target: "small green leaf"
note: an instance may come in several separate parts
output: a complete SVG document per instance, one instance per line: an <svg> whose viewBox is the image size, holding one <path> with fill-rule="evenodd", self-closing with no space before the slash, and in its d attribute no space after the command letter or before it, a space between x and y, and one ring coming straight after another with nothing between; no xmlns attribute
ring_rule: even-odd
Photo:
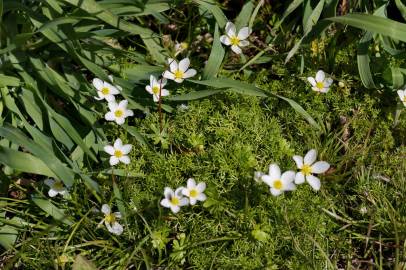
<svg viewBox="0 0 406 270"><path fill-rule="evenodd" d="M40 208L45 212L51 216L56 220L60 221L66 224L67 225L71 225L74 223L65 215L65 211L58 208L53 204L52 204L50 200L45 199L33 196L32 196L31 200Z"/></svg>

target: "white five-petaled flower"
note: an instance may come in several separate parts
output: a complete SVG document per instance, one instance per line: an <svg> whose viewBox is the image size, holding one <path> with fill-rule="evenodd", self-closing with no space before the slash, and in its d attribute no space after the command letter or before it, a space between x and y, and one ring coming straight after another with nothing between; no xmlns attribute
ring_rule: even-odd
<svg viewBox="0 0 406 270"><path fill-rule="evenodd" d="M177 61L175 59L169 58L168 60L170 71L166 70L163 75L163 77L168 79L173 80L178 83L182 83L184 79L186 79L195 76L197 72L196 71L195 69L189 69L190 63L190 62L189 58L185 58L180 61L178 65Z"/></svg>
<svg viewBox="0 0 406 270"><path fill-rule="evenodd" d="M333 82L332 78L326 78L326 74L321 70L320 70L316 73L316 77L315 78L311 77L308 77L307 79L310 83L312 85L312 89L317 92L323 93L327 93L329 91L330 87Z"/></svg>
<svg viewBox="0 0 406 270"><path fill-rule="evenodd" d="M103 204L101 210L101 211L105 216L99 224L98 226L99 228L104 221L105 225L109 232L117 235L121 235L123 231L123 226L116 221L121 218L121 213L119 212L111 212L111 208L106 204Z"/></svg>
<svg viewBox="0 0 406 270"><path fill-rule="evenodd" d="M109 102L108 105L110 111L105 114L105 119L108 121L115 121L118 125L122 125L125 121L125 118L129 116L133 116L133 111L127 109L128 102L127 100L123 100L118 103L118 104L114 101Z"/></svg>
<svg viewBox="0 0 406 270"><path fill-rule="evenodd" d="M268 175L264 174L261 178L263 182L270 186L270 191L272 195L277 196L281 194L285 191L290 191L295 190L296 187L294 183L295 176L295 172L291 171L287 171L282 174L280 169L278 165L276 164L271 164L269 167L269 173Z"/></svg>
<svg viewBox="0 0 406 270"><path fill-rule="evenodd" d="M150 85L148 85L145 87L146 91L153 95L153 98L154 102L158 102L160 97L169 95L169 91L163 88L166 85L167 81L165 78L160 79L159 81L152 75L150 75Z"/></svg>
<svg viewBox="0 0 406 270"><path fill-rule="evenodd" d="M120 161L125 164L129 164L130 163L130 159L127 154L131 151L132 147L133 146L129 144L123 145L121 139L116 139L113 146L109 145L108 145L104 147L104 151L111 155L109 162L111 166L113 166L119 163Z"/></svg>
<svg viewBox="0 0 406 270"><path fill-rule="evenodd" d="M58 180L50 179L46 179L45 178L44 183L50 187L48 194L50 197L54 197L59 194L63 196L68 193L67 189L64 185L62 181Z"/></svg>
<svg viewBox="0 0 406 270"><path fill-rule="evenodd" d="M183 197L182 190L185 188L181 187L177 188L174 192L170 187L165 187L164 192L164 199L162 199L160 203L163 207L170 208L173 213L175 213L179 212L181 206L183 206L188 205L189 201L186 197Z"/></svg>
<svg viewBox="0 0 406 270"><path fill-rule="evenodd" d="M115 86L98 78L94 78L92 82L94 87L98 90L97 91L98 97L95 97L96 100L101 100L105 99L106 101L110 102L115 100L115 95L119 94L122 89L120 86ZM110 76L109 76L112 82L114 77Z"/></svg>
<svg viewBox="0 0 406 270"><path fill-rule="evenodd" d="M404 90L398 90L397 92L399 96L401 101L404 105L405 107L406 105L406 89Z"/></svg>
<svg viewBox="0 0 406 270"><path fill-rule="evenodd" d="M308 151L304 158L297 155L293 156L294 161L295 161L297 166L300 171L296 173L295 180L295 184L301 184L305 182L305 179L309 183L314 190L319 190L321 185L319 178L316 177L312 174L320 174L326 172L330 168L330 164L324 161L319 161L315 162L317 157L317 151L314 149L310 149L312 150Z"/></svg>
<svg viewBox="0 0 406 270"><path fill-rule="evenodd" d="M203 193L206 188L206 184L203 182L201 182L196 185L196 183L194 179L190 177L187 181L187 187L183 188L182 193L183 195L188 197L191 205L195 205L197 201L205 201L207 196Z"/></svg>
<svg viewBox="0 0 406 270"><path fill-rule="evenodd" d="M219 40L224 44L228 46L231 45L231 50L237 54L241 54L242 52L241 47L244 47L249 45L249 41L246 40L251 33L251 29L248 27L244 27L239 30L238 35L236 29L236 28L234 24L230 22L227 22L225 29L226 35L222 35Z"/></svg>
<svg viewBox="0 0 406 270"><path fill-rule="evenodd" d="M265 173L259 171L255 171L254 174L254 180L257 182L259 182L263 179L261 179L264 174L265 176Z"/></svg>
<svg viewBox="0 0 406 270"><path fill-rule="evenodd" d="M176 42L175 47L175 56L176 56L186 50L189 46L187 42L182 42L180 43Z"/></svg>

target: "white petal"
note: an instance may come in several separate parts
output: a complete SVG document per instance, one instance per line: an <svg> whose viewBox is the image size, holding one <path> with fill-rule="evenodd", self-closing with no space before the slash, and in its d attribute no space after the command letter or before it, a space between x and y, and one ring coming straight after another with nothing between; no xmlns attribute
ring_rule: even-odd
<svg viewBox="0 0 406 270"><path fill-rule="evenodd" d="M199 201L205 201L207 198L205 194L202 193L198 195L196 199Z"/></svg>
<svg viewBox="0 0 406 270"><path fill-rule="evenodd" d="M151 75L150 76L150 86L152 87L156 84L156 80L155 76Z"/></svg>
<svg viewBox="0 0 406 270"><path fill-rule="evenodd" d="M284 186L284 190L288 191L292 191L296 189L296 185L292 182L289 183Z"/></svg>
<svg viewBox="0 0 406 270"><path fill-rule="evenodd" d="M182 195L189 197L190 195L190 190L188 188L184 188L182 191Z"/></svg>
<svg viewBox="0 0 406 270"><path fill-rule="evenodd" d="M312 150L308 151L304 158L304 164L311 165L314 163L317 157L317 151L314 149L310 149Z"/></svg>
<svg viewBox="0 0 406 270"><path fill-rule="evenodd" d="M329 87L325 87L319 91L322 93L327 93L328 92L330 88Z"/></svg>
<svg viewBox="0 0 406 270"><path fill-rule="evenodd" d="M179 212L180 208L179 206L171 205L170 208L172 212L176 214L177 213Z"/></svg>
<svg viewBox="0 0 406 270"><path fill-rule="evenodd" d="M294 157L293 155L293 160L294 160L298 169L301 169L303 165L303 157L296 155Z"/></svg>
<svg viewBox="0 0 406 270"><path fill-rule="evenodd" d="M125 164L129 164L130 162L130 158L127 156L123 156L119 158L120 161Z"/></svg>
<svg viewBox="0 0 406 270"><path fill-rule="evenodd" d="M153 96L153 100L154 102L158 102L159 100L159 96L154 94Z"/></svg>
<svg viewBox="0 0 406 270"><path fill-rule="evenodd" d="M282 194L283 191L278 189L272 188L271 186L270 191L273 196L280 196L278 195Z"/></svg>
<svg viewBox="0 0 406 270"><path fill-rule="evenodd" d="M113 166L119 163L119 159L115 156L111 156L109 162L111 166Z"/></svg>
<svg viewBox="0 0 406 270"><path fill-rule="evenodd" d="M117 235L121 235L123 232L123 226L117 222L115 222L112 227L112 228L111 232Z"/></svg>
<svg viewBox="0 0 406 270"><path fill-rule="evenodd" d="M163 77L171 80L174 80L175 78L174 74L169 71L165 71L163 75Z"/></svg>
<svg viewBox="0 0 406 270"><path fill-rule="evenodd" d="M174 191L170 188L169 187L165 187L164 190L164 197L166 198L170 198L174 196Z"/></svg>
<svg viewBox="0 0 406 270"><path fill-rule="evenodd" d="M249 45L249 41L245 40L241 40L238 45L240 47L244 47Z"/></svg>
<svg viewBox="0 0 406 270"><path fill-rule="evenodd" d="M170 69L170 70L172 73L176 71L177 69L178 71L178 64L176 60L169 58L168 61Z"/></svg>
<svg viewBox="0 0 406 270"><path fill-rule="evenodd" d="M235 25L231 22L227 22L225 30L226 33L229 37L237 35L236 34L236 29Z"/></svg>
<svg viewBox="0 0 406 270"><path fill-rule="evenodd" d="M308 77L307 79L312 86L315 87L317 82L316 82L315 78L311 77Z"/></svg>
<svg viewBox="0 0 406 270"><path fill-rule="evenodd" d="M326 78L325 81L325 85L326 87L330 87L333 82L333 79L331 78Z"/></svg>
<svg viewBox="0 0 406 270"><path fill-rule="evenodd" d="M126 155L127 154L131 151L132 147L132 145L130 144L125 144L127 145L123 145L121 148L122 153Z"/></svg>
<svg viewBox="0 0 406 270"><path fill-rule="evenodd" d="M274 178L273 180L269 175L264 174L261 178L263 182L270 186L273 186L273 182Z"/></svg>
<svg viewBox="0 0 406 270"><path fill-rule="evenodd" d="M51 189L48 191L48 195L51 197L56 197L54 196L58 195L59 192L53 189Z"/></svg>
<svg viewBox="0 0 406 270"><path fill-rule="evenodd" d="M305 181L305 177L303 173L302 172L298 172L297 174L296 172L295 180L295 184L303 184Z"/></svg>
<svg viewBox="0 0 406 270"><path fill-rule="evenodd" d="M106 215L110 214L111 212L111 207L110 209L109 205L105 204L103 204L101 210L102 213Z"/></svg>
<svg viewBox="0 0 406 270"><path fill-rule="evenodd" d="M183 191L184 187L178 187L174 192L175 196L180 197L182 197L182 189Z"/></svg>
<svg viewBox="0 0 406 270"><path fill-rule="evenodd" d="M110 102L114 102L115 100L115 99L114 95L106 95L103 97L107 100L106 101Z"/></svg>
<svg viewBox="0 0 406 270"><path fill-rule="evenodd" d="M46 179L45 178L44 183L50 187L52 187L56 181L52 179L48 178L50 179Z"/></svg>
<svg viewBox="0 0 406 270"><path fill-rule="evenodd" d="M105 115L105 119L108 121L112 121L115 120L115 116L113 112L107 112Z"/></svg>
<svg viewBox="0 0 406 270"><path fill-rule="evenodd" d="M115 140L114 144L114 148L120 150L121 150L121 149L123 146L122 140L119 138Z"/></svg>
<svg viewBox="0 0 406 270"><path fill-rule="evenodd" d="M122 214L119 212L114 212L114 216L119 219L123 218L122 217Z"/></svg>
<svg viewBox="0 0 406 270"><path fill-rule="evenodd" d="M206 188L206 183L202 182L198 183L198 184L196 188L199 192L204 192L204 191Z"/></svg>
<svg viewBox="0 0 406 270"><path fill-rule="evenodd" d="M241 40L243 40L247 38L248 38L249 34L250 36L251 31L250 31L249 27L243 27L243 28L239 30L238 35L237 37Z"/></svg>
<svg viewBox="0 0 406 270"><path fill-rule="evenodd" d="M189 78L195 76L197 72L196 71L195 69L190 69L188 70L183 74L183 78Z"/></svg>
<svg viewBox="0 0 406 270"><path fill-rule="evenodd" d="M264 173L259 171L255 171L254 174L254 180L257 182L259 182L264 174Z"/></svg>
<svg viewBox="0 0 406 270"><path fill-rule="evenodd" d="M179 66L178 67L180 71L185 72L187 71L190 65L190 61L189 58L185 58L183 59L179 62Z"/></svg>
<svg viewBox="0 0 406 270"><path fill-rule="evenodd" d="M195 205L197 201L197 199L195 198L191 198L189 199L190 201L190 205Z"/></svg>
<svg viewBox="0 0 406 270"><path fill-rule="evenodd" d="M397 93L399 96L401 100L402 102L405 96L405 93L406 91L398 90Z"/></svg>
<svg viewBox="0 0 406 270"><path fill-rule="evenodd" d="M281 175L281 179L284 184L287 184L294 181L296 173L293 171L287 171L285 172Z"/></svg>
<svg viewBox="0 0 406 270"><path fill-rule="evenodd" d="M189 199L187 198L181 198L179 204L180 206L184 206L189 204Z"/></svg>
<svg viewBox="0 0 406 270"><path fill-rule="evenodd" d="M170 208L171 206L171 204L169 200L165 198L166 199L162 199L160 203L163 207Z"/></svg>
<svg viewBox="0 0 406 270"><path fill-rule="evenodd" d="M182 83L184 80L185 79L178 78L173 80L178 83Z"/></svg>
<svg viewBox="0 0 406 270"><path fill-rule="evenodd" d="M279 166L276 164L274 163L269 166L269 175L271 178L272 179L280 179L281 175L281 172Z"/></svg>
<svg viewBox="0 0 406 270"><path fill-rule="evenodd" d="M231 41L229 37L225 35L222 35L220 38L221 43L224 43L222 44L229 46L227 45L231 45Z"/></svg>
<svg viewBox="0 0 406 270"><path fill-rule="evenodd" d="M330 164L324 161L318 161L312 165L312 173L314 173L318 174L326 172L330 167Z"/></svg>
<svg viewBox="0 0 406 270"><path fill-rule="evenodd" d="M116 118L115 121L118 125L120 125L124 124L125 120L125 117L119 117L121 118Z"/></svg>
<svg viewBox="0 0 406 270"><path fill-rule="evenodd" d="M196 187L196 183L194 179L193 178L189 178L187 181L187 187L188 189L192 189Z"/></svg>
<svg viewBox="0 0 406 270"><path fill-rule="evenodd" d="M118 104L118 108L125 110L128 104L128 101L127 100L123 100L119 102L121 103Z"/></svg>
<svg viewBox="0 0 406 270"><path fill-rule="evenodd" d="M231 48L233 52L237 54L241 54L242 52L242 51L238 46L234 45L232 45Z"/></svg>
<svg viewBox="0 0 406 270"><path fill-rule="evenodd" d="M318 191L320 188L321 184L319 178L316 177L312 175L308 175L307 177L306 175L306 179L307 181L311 186L314 190Z"/></svg>
<svg viewBox="0 0 406 270"><path fill-rule="evenodd" d="M108 88L109 90L109 94L118 94L120 91L114 86L106 82L104 82L104 87Z"/></svg>
<svg viewBox="0 0 406 270"><path fill-rule="evenodd" d="M118 104L114 101L115 102L110 102L108 103L108 107L110 111L115 111L118 106Z"/></svg>
<svg viewBox="0 0 406 270"><path fill-rule="evenodd" d="M109 145L108 145L104 147L104 151L108 153L110 155L114 155L115 150L113 146Z"/></svg>
<svg viewBox="0 0 406 270"><path fill-rule="evenodd" d="M166 89L162 89L161 91L161 95L162 97L170 95L170 92L167 90Z"/></svg>
<svg viewBox="0 0 406 270"><path fill-rule="evenodd" d="M134 114L132 110L125 110L124 114L124 118L125 117L133 116Z"/></svg>
<svg viewBox="0 0 406 270"><path fill-rule="evenodd" d="M319 70L316 74L316 81L319 82L323 82L325 78L325 73L321 70Z"/></svg>
<svg viewBox="0 0 406 270"><path fill-rule="evenodd" d="M94 78L92 82L93 86L98 90L101 90L102 89L104 84L103 85L103 81L97 78Z"/></svg>

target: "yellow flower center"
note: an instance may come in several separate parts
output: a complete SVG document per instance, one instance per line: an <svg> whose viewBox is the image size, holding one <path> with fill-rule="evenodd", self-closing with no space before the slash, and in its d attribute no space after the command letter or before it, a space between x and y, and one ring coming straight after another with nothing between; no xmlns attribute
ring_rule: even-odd
<svg viewBox="0 0 406 270"><path fill-rule="evenodd" d="M60 181L56 181L53 185L53 189L58 190L62 190L64 187L62 182Z"/></svg>
<svg viewBox="0 0 406 270"><path fill-rule="evenodd" d="M124 114L122 110L116 110L114 114L115 114L115 117L122 117L123 115Z"/></svg>
<svg viewBox="0 0 406 270"><path fill-rule="evenodd" d="M302 173L306 176L311 174L312 170L311 166L306 164L304 164L301 170Z"/></svg>
<svg viewBox="0 0 406 270"><path fill-rule="evenodd" d="M406 94L403 99L403 102L406 102Z"/></svg>
<svg viewBox="0 0 406 270"><path fill-rule="evenodd" d="M240 42L240 39L236 36L234 36L230 38L230 42L232 46L233 45L238 46Z"/></svg>
<svg viewBox="0 0 406 270"><path fill-rule="evenodd" d="M119 158L123 156L123 155L122 151L118 150L115 150L114 155L115 157Z"/></svg>
<svg viewBox="0 0 406 270"><path fill-rule="evenodd" d="M190 190L189 196L192 197L197 197L199 193L196 189L191 189L193 190Z"/></svg>
<svg viewBox="0 0 406 270"><path fill-rule="evenodd" d="M283 186L282 181L278 179L278 180L275 181L273 185L275 189L276 189L280 190Z"/></svg>
<svg viewBox="0 0 406 270"><path fill-rule="evenodd" d="M176 206L179 205L180 202L178 198L176 197L172 197L171 200L171 204Z"/></svg>
<svg viewBox="0 0 406 270"><path fill-rule="evenodd" d="M115 222L116 221L116 217L115 217L114 213L110 213L110 214L105 215L105 220L107 223L111 223L110 224Z"/></svg>
<svg viewBox="0 0 406 270"><path fill-rule="evenodd" d="M178 69L178 70L175 71L174 74L175 79L182 79L184 74L184 72Z"/></svg>
<svg viewBox="0 0 406 270"><path fill-rule="evenodd" d="M160 91L160 87L156 85L156 87L155 85L152 89L152 92L157 95L157 93L158 95Z"/></svg>
<svg viewBox="0 0 406 270"><path fill-rule="evenodd" d="M324 83L322 82L318 82L317 81L316 86L319 90L322 90L324 87Z"/></svg>
<svg viewBox="0 0 406 270"><path fill-rule="evenodd" d="M106 95L109 94L109 88L105 87L104 86L101 90L102 94Z"/></svg>

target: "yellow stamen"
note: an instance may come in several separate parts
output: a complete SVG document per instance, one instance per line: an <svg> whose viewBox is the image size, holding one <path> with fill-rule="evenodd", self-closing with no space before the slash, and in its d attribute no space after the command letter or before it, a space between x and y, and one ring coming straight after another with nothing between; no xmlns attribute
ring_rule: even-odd
<svg viewBox="0 0 406 270"><path fill-rule="evenodd" d="M306 176L310 175L312 173L312 169L310 165L304 164L302 168L301 167L301 172Z"/></svg>
<svg viewBox="0 0 406 270"><path fill-rule="evenodd" d="M277 179L279 180L274 181L274 185L273 183L274 188L279 190L282 189L283 185L281 180Z"/></svg>
<svg viewBox="0 0 406 270"><path fill-rule="evenodd" d="M123 156L123 155L122 151L118 150L115 150L114 155L115 157L119 158Z"/></svg>
<svg viewBox="0 0 406 270"><path fill-rule="evenodd" d="M182 79L184 74L184 72L178 69L178 70L175 71L174 74L175 79Z"/></svg>
<svg viewBox="0 0 406 270"><path fill-rule="evenodd" d="M109 94L109 90L110 92L109 88L105 87L104 86L101 90L102 94L106 95Z"/></svg>
<svg viewBox="0 0 406 270"><path fill-rule="evenodd" d="M180 42L180 47L183 49L187 49L188 47L188 43L184 42L182 42L181 44Z"/></svg>
<svg viewBox="0 0 406 270"><path fill-rule="evenodd" d="M114 213L110 213L110 214L105 215L105 220L106 222L111 224L115 222L116 221L116 217L115 217Z"/></svg>
<svg viewBox="0 0 406 270"><path fill-rule="evenodd" d="M115 114L116 117L122 117L124 113L123 112L122 110L116 110L114 114Z"/></svg>
<svg viewBox="0 0 406 270"><path fill-rule="evenodd" d="M179 205L180 202L178 198L176 197L172 197L171 200L171 204L175 206Z"/></svg>
<svg viewBox="0 0 406 270"><path fill-rule="evenodd" d="M152 88L152 92L156 95L159 94L160 88L159 86L155 86Z"/></svg>
<svg viewBox="0 0 406 270"><path fill-rule="evenodd" d="M230 38L230 42L232 46L233 45L238 46L240 42L240 39L236 36L234 36Z"/></svg>
<svg viewBox="0 0 406 270"><path fill-rule="evenodd" d="M189 196L194 198L195 196L196 198L199 194L199 192L195 189L191 189L193 190L190 190Z"/></svg>
<svg viewBox="0 0 406 270"><path fill-rule="evenodd" d="M319 90L322 90L324 87L324 83L322 82L318 82L317 81L316 86Z"/></svg>

